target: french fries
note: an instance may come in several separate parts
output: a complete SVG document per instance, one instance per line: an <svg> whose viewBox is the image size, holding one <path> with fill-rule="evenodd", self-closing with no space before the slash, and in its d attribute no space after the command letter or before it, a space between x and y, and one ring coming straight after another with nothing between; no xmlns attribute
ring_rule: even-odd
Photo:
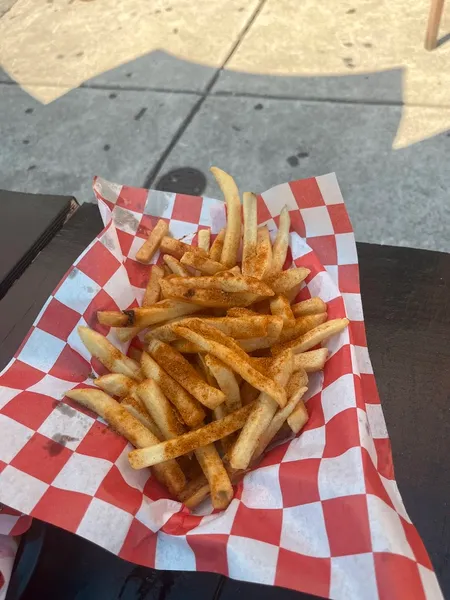
<svg viewBox="0 0 450 600"><path fill-rule="evenodd" d="M79 327L80 337L90 353L111 372L94 381L98 389L71 390L67 395L93 410L136 447L129 454L130 465L137 470L150 466L172 496L192 510L209 495L214 509L226 509L233 496L233 486L261 456L274 440L281 441L299 433L308 421L308 412L302 399L308 387L308 375L325 368L328 349L315 347L347 326L348 320L344 318L327 321L327 306L318 296L291 305L310 273L308 268L296 267L284 270L289 245L290 215L287 206L281 211L278 229L273 246L267 225L258 226L256 195L248 192L243 194L243 222L238 190L231 176L213 166L212 171L224 195L227 215L226 227L219 232L212 243L210 229L197 230L197 247L170 237L166 223L160 220L136 256L136 260L149 264L159 249L163 264L149 266L149 277L141 306L121 311L100 310L97 314L99 324L110 327L120 341L126 342L141 334L126 356L103 336L87 327ZM242 232L242 263L239 257Z"/></svg>
<svg viewBox="0 0 450 600"><path fill-rule="evenodd" d="M136 254L136 260L145 264L148 264L158 249L164 236L168 233L168 224L163 220L161 218L151 232L148 238L144 243Z"/></svg>
<svg viewBox="0 0 450 600"><path fill-rule="evenodd" d="M220 262L227 268L236 266L241 236L241 207L238 189L232 177L217 167L211 167L211 171L217 182L224 196L227 207L227 223Z"/></svg>

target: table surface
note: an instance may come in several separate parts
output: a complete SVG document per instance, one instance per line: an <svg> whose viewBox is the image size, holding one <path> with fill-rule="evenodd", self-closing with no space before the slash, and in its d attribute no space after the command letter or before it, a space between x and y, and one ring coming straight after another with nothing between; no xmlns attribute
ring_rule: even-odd
<svg viewBox="0 0 450 600"><path fill-rule="evenodd" d="M359 243L358 247L362 295L369 349L391 440L396 477L407 511L418 529L431 557L445 597L450 597L450 536L449 523L450 471L448 459L450 432L450 372L447 367L450 363L450 254ZM158 572L130 565L82 539L55 528L46 527L44 552L24 598L34 598L48 592L52 581L52 597L77 598L171 598L227 598L256 593L261 597L273 598L273 588L235 582L214 574L186 574ZM0 366L4 366L18 347L43 304L64 273L102 227L97 206L83 205L41 253L0 302ZM73 583L63 583L59 571L70 561ZM306 596L286 590L276 589L276 599L281 600ZM108 595L98 595L100 582L109 587ZM109 579L100 575L99 565L103 565ZM67 585L79 586L69 595ZM96 565L94 576L91 564Z"/></svg>

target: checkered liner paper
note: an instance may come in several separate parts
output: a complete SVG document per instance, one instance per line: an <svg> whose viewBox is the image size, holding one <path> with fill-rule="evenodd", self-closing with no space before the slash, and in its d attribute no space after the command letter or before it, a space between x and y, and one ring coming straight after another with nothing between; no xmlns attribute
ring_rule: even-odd
<svg viewBox="0 0 450 600"><path fill-rule="evenodd" d="M95 322L97 309L125 309L140 304L150 268L135 261L135 254L159 217L168 221L172 236L196 243L196 230L209 227L215 235L226 222L223 201L127 187L96 179L94 189L105 228L73 265L45 305L15 357L0 376L0 502L14 510L65 528L132 562L160 569L214 571L236 579L286 587L327 597L343 599L434 599L442 596L426 550L403 505L394 477L390 445L368 353L362 310L356 249L353 231L334 174L278 185L258 197L258 220L276 233L279 211L287 204L291 214L290 263L312 270L298 299L320 296L327 303L329 318L349 317L350 328L327 342L330 356L323 373L312 374L306 401L310 418L300 436L273 449L237 487L235 497L226 511L214 511L206 502L193 515L178 502L166 498L167 492L152 478L149 469L134 471L128 463L129 444L91 413L63 396L66 389L93 385L92 377L105 371L88 353L77 336L77 325L90 325L120 346L113 332ZM0 520L0 533L17 532L17 516L9 515Z"/></svg>

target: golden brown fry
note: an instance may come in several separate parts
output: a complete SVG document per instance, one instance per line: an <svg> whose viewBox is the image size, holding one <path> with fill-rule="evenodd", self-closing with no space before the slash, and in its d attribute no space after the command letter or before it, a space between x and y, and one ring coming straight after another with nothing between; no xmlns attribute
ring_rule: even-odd
<svg viewBox="0 0 450 600"><path fill-rule="evenodd" d="M159 445L158 438L116 401L102 391L90 388L72 390L66 393L67 396L93 411L100 416L116 431L127 439L133 445L138 448L148 447L154 444ZM176 461L170 460L154 469L155 475L159 481L165 485L171 494L177 496L185 486L186 480L184 475Z"/></svg>
<svg viewBox="0 0 450 600"><path fill-rule="evenodd" d="M309 331L303 335L293 340L272 346L272 353L276 354L288 348L293 350L294 354L298 354L312 348L326 339L344 330L348 325L349 321L345 318L341 319L336 319L328 321Z"/></svg>
<svg viewBox="0 0 450 600"><path fill-rule="evenodd" d="M94 384L110 395L122 398L131 395L135 392L137 385L138 385L136 381L122 374L116 373L110 373L94 380Z"/></svg>
<svg viewBox="0 0 450 600"><path fill-rule="evenodd" d="M252 385L261 391L267 392L267 394L276 400L280 406L284 406L286 402L286 397L285 390L273 380L258 372L248 361L242 360L239 354L233 350L190 329L176 325L175 330L179 336L199 345L207 352L217 357L239 374Z"/></svg>
<svg viewBox="0 0 450 600"><path fill-rule="evenodd" d="M203 250L207 253L209 253L210 245L210 239L211 233L210 229L202 229L198 231L198 247Z"/></svg>
<svg viewBox="0 0 450 600"><path fill-rule="evenodd" d="M126 356L103 336L97 332L85 326L79 326L78 331L80 338L92 356L96 357L108 370L114 373L120 373L137 381L141 381L143 379L141 370L138 364L130 358Z"/></svg>
<svg viewBox="0 0 450 600"><path fill-rule="evenodd" d="M222 449L223 456L227 455L234 443L236 438L236 433L225 437L220 440L220 444ZM214 420L219 420L224 418L229 412L226 407L224 403L212 411Z"/></svg>
<svg viewBox="0 0 450 600"><path fill-rule="evenodd" d="M259 439L271 421L278 407L273 398L265 393L261 393L256 402L254 410L250 414L235 443L230 453L229 458L230 465L235 469L246 469L249 464L256 447ZM293 356L292 352L288 350L281 355L272 363L271 374L277 384L281 386L285 386L292 372L293 366Z"/></svg>
<svg viewBox="0 0 450 600"><path fill-rule="evenodd" d="M97 319L99 323L106 326L115 327L121 327L127 325L128 321L128 316L119 311L97 311Z"/></svg>
<svg viewBox="0 0 450 600"><path fill-rule="evenodd" d="M265 281L273 290L277 294L281 294L285 295L293 288L298 285L310 274L310 270L303 267L299 267L280 272L277 275L265 277Z"/></svg>
<svg viewBox="0 0 450 600"><path fill-rule="evenodd" d="M298 407L300 402L307 411L301 399L308 389L305 387L300 387L290 397L285 407L277 412L259 438L257 445L252 457L252 461L256 461L261 455L276 435L286 421Z"/></svg>
<svg viewBox="0 0 450 600"><path fill-rule="evenodd" d="M237 342L231 337L227 335L213 325L211 325L208 321L197 319L190 319L188 323L183 322L178 324L193 330L207 338L219 343L229 348L237 353L241 360L249 361L250 360L247 354L242 350Z"/></svg>
<svg viewBox="0 0 450 600"><path fill-rule="evenodd" d="M221 258L222 252L225 236L225 228L223 228L218 234L215 239L213 243L209 252L209 257L214 261L220 262Z"/></svg>
<svg viewBox="0 0 450 600"><path fill-rule="evenodd" d="M201 403L205 406L212 409L225 401L225 396L221 391L208 385L200 378L198 374L189 362L176 350L170 346L158 340L151 340L148 348L149 352L156 362L168 372L182 386Z"/></svg>
<svg viewBox="0 0 450 600"><path fill-rule="evenodd" d="M260 313L257 312L250 309L241 307L242 308L234 307L227 310L227 316L232 317L239 317L256 316L260 316Z"/></svg>
<svg viewBox="0 0 450 600"><path fill-rule="evenodd" d="M241 207L238 189L234 180L229 174L216 167L211 167L211 171L217 182L224 196L227 207L227 222L223 247L220 261L226 268L230 268L236 265L240 243L241 235Z"/></svg>
<svg viewBox="0 0 450 600"><path fill-rule="evenodd" d="M182 354L196 354L203 351L200 347L187 341L188 340L177 339L171 343L171 347L175 349Z"/></svg>
<svg viewBox="0 0 450 600"><path fill-rule="evenodd" d="M280 213L279 225L277 235L273 247L273 256L270 273L273 275L282 270L286 259L289 244L290 214L287 206L285 206Z"/></svg>
<svg viewBox="0 0 450 600"><path fill-rule="evenodd" d="M294 355L294 371L300 369L304 369L306 373L319 371L323 370L328 354L328 348L321 348L319 349L313 350Z"/></svg>
<svg viewBox="0 0 450 600"><path fill-rule="evenodd" d="M291 307L295 317L300 317L314 314L323 313L327 311L326 303L318 297L314 297L304 301L299 302Z"/></svg>
<svg viewBox="0 0 450 600"><path fill-rule="evenodd" d="M246 339L241 339L237 340L240 346L246 353L250 353L259 350L263 349L270 348L274 345L279 341L278 337L270 337L262 337Z"/></svg>
<svg viewBox="0 0 450 600"><path fill-rule="evenodd" d="M195 450L195 455L208 481L210 489L212 504L214 508L224 510L229 504L233 496L233 488L230 479L221 459L214 444L212 443L205 446L200 447Z"/></svg>
<svg viewBox="0 0 450 600"><path fill-rule="evenodd" d="M249 292L261 296L274 296L273 292L269 286L263 282L255 278L243 276L239 274L235 274L228 271L223 271L215 276L186 277L169 280L169 284L165 283L163 284L165 287L182 286L189 288L209 290L220 290L231 293L240 292Z"/></svg>
<svg viewBox="0 0 450 600"><path fill-rule="evenodd" d="M169 254L173 256L178 259L181 259L183 255L187 252L192 252L197 254L201 256L207 256L206 252L199 247L195 247L178 240L165 236L161 242L160 250L162 254Z"/></svg>
<svg viewBox="0 0 450 600"><path fill-rule="evenodd" d="M164 439L163 435L139 398L131 396L127 396L122 400L121 405L124 408L134 417L137 419L158 438L160 442Z"/></svg>
<svg viewBox="0 0 450 600"><path fill-rule="evenodd" d="M243 243L242 272L245 275L254 276L254 270L256 262L257 248L257 197L252 193L248 192L244 192L243 197L243 212L244 220Z"/></svg>
<svg viewBox="0 0 450 600"><path fill-rule="evenodd" d="M253 337L267 335L269 326L272 330L277 324L263 316L255 314L255 315L239 317L205 317L207 318L194 317L195 321L200 321L219 330L230 337L244 339ZM187 318L177 323L189 327L193 319Z"/></svg>
<svg viewBox="0 0 450 600"><path fill-rule="evenodd" d="M154 255L158 249L164 236L166 236L168 232L168 224L163 220L161 218L151 232L148 238L144 243L136 254L136 260L145 264L149 263L151 259Z"/></svg>
<svg viewBox="0 0 450 600"><path fill-rule="evenodd" d="M190 273L176 258L168 254L164 254L163 259L164 263L168 266L172 273L178 276L183 277L189 277Z"/></svg>
<svg viewBox="0 0 450 600"><path fill-rule="evenodd" d="M327 313L318 313L296 318L295 321L294 326L285 328L281 332L279 338L280 343L289 341L296 338L321 324L326 322L327 318Z"/></svg>
<svg viewBox="0 0 450 600"><path fill-rule="evenodd" d="M272 357L252 357L252 365L258 370L263 373L268 373L272 367L273 359Z"/></svg>
<svg viewBox="0 0 450 600"><path fill-rule="evenodd" d="M139 469L154 465L185 454L212 443L240 429L244 424L253 407L251 404L228 415L223 419L219 421L214 421L198 429L186 433L172 440L168 440L156 445L141 449L130 451L129 456L130 465L134 468Z"/></svg>
<svg viewBox="0 0 450 600"><path fill-rule="evenodd" d="M201 273L207 275L215 275L215 274L225 270L225 267L219 262L214 261L207 256L201 256L192 252L186 252L181 259L181 264L188 266L197 270Z"/></svg>
<svg viewBox="0 0 450 600"><path fill-rule="evenodd" d="M163 439L172 439L184 433L185 429L175 412L173 407L165 396L156 382L152 379L147 379L137 386L137 393L144 405L147 411L153 419L163 435Z"/></svg>
<svg viewBox="0 0 450 600"><path fill-rule="evenodd" d="M206 365L216 380L220 388L226 396L225 404L228 412L232 412L242 406L240 395L240 390L234 374L233 370L218 359L210 354L206 354L204 358Z"/></svg>
<svg viewBox="0 0 450 600"><path fill-rule="evenodd" d="M164 275L164 269L158 265L152 265L150 274L149 278L144 295L142 303L142 307L147 307L152 305L159 301L160 297L160 282Z"/></svg>
<svg viewBox="0 0 450 600"><path fill-rule="evenodd" d="M201 310L200 308L186 302L182 302L168 299L159 302L150 307L142 308L137 308L124 311L129 318L130 325L133 327L138 327L142 329L155 324L185 315L192 314ZM162 284L167 280L162 280L161 283Z"/></svg>
<svg viewBox="0 0 450 600"><path fill-rule="evenodd" d="M270 301L270 307L272 315L280 316L283 320L283 329L286 328L288 329L294 327L295 323L295 318L292 312L289 301L286 297L282 295L278 295Z"/></svg>
<svg viewBox="0 0 450 600"><path fill-rule="evenodd" d="M300 431L307 422L309 417L306 407L302 400L296 407L289 417L287 418L287 422L292 431L296 434Z"/></svg>
<svg viewBox="0 0 450 600"><path fill-rule="evenodd" d="M270 271L272 260L272 247L269 232L267 226L259 228L257 232L257 253L255 261L253 261L253 277L260 279L262 279L266 277Z"/></svg>
<svg viewBox="0 0 450 600"><path fill-rule="evenodd" d="M295 359L294 361L294 371L291 376L286 386L286 393L288 398L291 398L298 389L305 387L308 383L308 377L304 369L295 370Z"/></svg>
<svg viewBox="0 0 450 600"><path fill-rule="evenodd" d="M143 352L141 360L142 369L146 377L151 378L157 382L164 394L177 409L185 423L190 427L196 427L203 421L206 415L200 403L194 398L176 381L152 358L147 353Z"/></svg>
<svg viewBox="0 0 450 600"><path fill-rule="evenodd" d="M219 307L227 308L233 306L246 306L254 302L258 297L258 295L246 292L236 293L230 293L215 289L202 289L188 288L170 280L163 280L161 286L167 297L190 303L197 306L197 311L201 310L205 307Z"/></svg>

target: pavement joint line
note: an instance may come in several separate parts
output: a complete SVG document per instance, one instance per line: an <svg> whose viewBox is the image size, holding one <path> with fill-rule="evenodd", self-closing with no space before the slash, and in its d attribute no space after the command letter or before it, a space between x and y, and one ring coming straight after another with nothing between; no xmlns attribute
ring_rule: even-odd
<svg viewBox="0 0 450 600"><path fill-rule="evenodd" d="M143 188L151 188L157 177L164 165L170 154L193 120L200 110L203 104L208 97L211 91L225 67L239 46L246 34L257 17L260 13L266 1L267 0L260 0L248 19L221 65L212 76L205 88L204 94L194 106L180 126L154 166L149 172L144 181Z"/></svg>

